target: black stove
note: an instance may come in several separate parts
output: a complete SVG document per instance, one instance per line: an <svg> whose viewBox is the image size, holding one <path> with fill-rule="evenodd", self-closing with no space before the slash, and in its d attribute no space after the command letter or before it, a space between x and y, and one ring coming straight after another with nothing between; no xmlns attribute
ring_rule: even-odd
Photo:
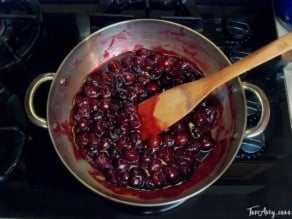
<svg viewBox="0 0 292 219"><path fill-rule="evenodd" d="M116 22L137 18L153 18L169 20L183 24L203 34L219 46L232 62L237 61L256 49L277 38L273 12L272 1L260 0L256 1L232 0L225 1L215 0L182 1L146 0L126 1L128 0L98 1L66 1L42 0L30 9L26 3L35 1L25 1L8 0L0 2L0 75L1 89L6 93L0 106L17 109L13 116L12 123L8 122L2 109L0 113L1 126L12 131L10 139L17 135L22 139L13 143L21 154L13 171L0 185L0 217L77 217L120 218L139 217L145 214L151 214L155 218L193 218L196 213L201 217L211 218L215 215L219 217L232 218L236 215L246 218L249 214L247 208L256 205L285 209L292 205L291 199L284 199L274 203L275 196L279 194L291 197L291 192L283 192L283 186L281 192L269 197L270 191L269 185L275 184L274 175L269 171L286 161L291 152L291 136L284 78L282 69L284 64L277 58L243 75L242 80L255 84L264 91L270 102L271 114L269 123L264 132L254 138L245 138L236 159L228 170L211 188L185 203L180 203L176 206L167 206L163 208L129 208L109 202L93 193L78 182L63 165L55 152L47 130L35 126L27 119L23 120L23 108L25 91L32 80L39 74L56 71L61 62L74 46L92 32ZM248 127L255 126L261 114L259 103L252 95L247 94ZM39 115L45 116L49 84L44 84L36 94L35 101ZM30 34L25 34L26 38L20 39L23 32L14 30L19 19L26 24ZM10 37L20 35L17 39L24 40L21 44L15 44L5 38L9 29ZM19 10L9 10L16 5L23 9L16 19L11 14L19 14ZM0 150L0 163L6 161L1 160L10 150ZM16 99L18 104L10 103L10 93ZM12 45L25 45L25 49L19 49ZM0 144L7 145L6 136ZM13 58L3 63L5 57ZM41 8L41 13L35 7ZM19 2L24 2L25 7ZM223 198L227 203L222 203Z"/></svg>

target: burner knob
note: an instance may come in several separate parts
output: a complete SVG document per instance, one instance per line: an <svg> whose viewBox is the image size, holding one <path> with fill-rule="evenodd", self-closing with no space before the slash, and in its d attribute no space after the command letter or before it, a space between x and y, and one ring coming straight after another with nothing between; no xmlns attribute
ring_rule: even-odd
<svg viewBox="0 0 292 219"><path fill-rule="evenodd" d="M226 54L232 63L233 63L240 60L249 54L250 54L250 52L239 49L240 50L234 49L228 49L230 50L226 50Z"/></svg>
<svg viewBox="0 0 292 219"><path fill-rule="evenodd" d="M236 157L238 159L242 159L240 160L247 159L254 159L259 156L260 156L264 149L266 147L264 138L264 134L260 134L260 135L250 138L244 138L240 149Z"/></svg>
<svg viewBox="0 0 292 219"><path fill-rule="evenodd" d="M230 39L229 43L238 44L238 43L242 43L248 40L250 37L252 31L247 19L243 18L228 18L226 21L226 26L225 26L228 37Z"/></svg>

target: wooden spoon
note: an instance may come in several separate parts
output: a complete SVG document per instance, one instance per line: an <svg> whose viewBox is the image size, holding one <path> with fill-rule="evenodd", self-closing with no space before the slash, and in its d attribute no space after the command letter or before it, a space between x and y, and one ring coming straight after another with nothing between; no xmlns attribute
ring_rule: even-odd
<svg viewBox="0 0 292 219"><path fill-rule="evenodd" d="M244 58L215 73L198 80L180 85L165 91L144 101L138 105L138 111L141 121L141 138L146 139L157 134L166 129L182 118L201 102L204 98L217 88L232 79L251 69L260 65L292 49L292 33L289 33L284 36L274 41L250 54Z"/></svg>

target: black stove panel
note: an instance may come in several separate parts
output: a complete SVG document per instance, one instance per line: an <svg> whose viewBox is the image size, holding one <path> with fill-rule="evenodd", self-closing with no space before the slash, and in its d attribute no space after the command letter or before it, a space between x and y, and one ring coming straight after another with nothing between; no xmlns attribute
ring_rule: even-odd
<svg viewBox="0 0 292 219"><path fill-rule="evenodd" d="M25 92L30 82L39 74L49 72L54 72L68 53L84 36L83 30L89 30L88 34L102 27L119 21L137 18L150 17L178 22L196 30L209 38L222 49L232 62L240 59L256 49L277 38L272 7L272 1L250 1L238 0L221 1L217 0L179 1L99 1L89 0L81 2L77 0L66 1L40 0L43 11L43 21L41 34L33 47L33 51L22 65L0 71L0 81L13 93L18 96L23 104ZM201 200L206 200L200 196L178 206L168 206L163 209L131 209L109 202L93 193L78 182L63 165L55 152L47 130L37 127L28 120L24 131L26 138L21 157L15 171L5 183L0 184L0 216L17 216L54 217L59 216L74 217L98 216L102 218L114 217L127 218L133 215L156 213L156 218L165 218L183 216L192 218L194 206L202 205ZM222 186L232 193L233 186L247 186L252 189L267 182L262 177L266 169L274 165L287 155L287 142L291 142L291 135L287 130L288 116L281 60L277 58L243 75L242 80L254 83L264 90L270 102L271 108L271 116L269 124L265 132L261 135L252 139L245 139L241 150L231 167L209 191L214 201L218 200L216 194L223 194ZM35 100L39 115L45 116L46 110L46 100L50 84L46 84L40 88L36 96ZM253 125L259 117L260 110L256 101L252 97L248 99L248 125ZM0 37L3 27L0 15ZM245 204L239 200L245 214ZM84 10L86 4L90 5L88 11ZM283 139L279 144L273 139ZM74 5L80 6L81 12ZM61 3L63 8L57 6ZM165 214L160 213L167 210Z"/></svg>

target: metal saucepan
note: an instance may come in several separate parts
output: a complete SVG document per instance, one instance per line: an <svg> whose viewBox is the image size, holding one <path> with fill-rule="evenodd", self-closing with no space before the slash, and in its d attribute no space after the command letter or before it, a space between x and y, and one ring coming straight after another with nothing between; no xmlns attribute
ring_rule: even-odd
<svg viewBox="0 0 292 219"><path fill-rule="evenodd" d="M131 206L156 207L180 203L194 196L204 190L216 181L227 169L235 157L240 147L243 137L256 135L263 131L269 119L269 104L264 94L255 86L241 82L238 78L231 81L214 92L223 105L223 112L219 129L215 131L218 141L217 147L211 154L199 167L196 174L189 180L180 185L155 191L138 191L130 188L122 189L107 185L101 175L93 175L93 167L79 156L77 147L74 142L70 124L70 113L74 96L79 89L85 77L96 68L109 60L113 57L125 52L134 50L142 46L149 49L161 49L173 51L177 54L195 62L202 72L207 75L217 71L230 64L229 61L219 48L206 38L195 31L184 26L167 21L151 19L138 19L119 23L108 26L92 34L76 46L65 58L55 73L43 74L36 78L28 88L25 101L27 114L33 123L39 126L48 128L51 139L58 155L69 171L84 185L96 193L110 200ZM246 102L244 90L250 90L258 97L262 107L262 116L258 125L254 129L246 130ZM37 116L33 103L34 95L40 85L47 80L52 80L47 103L47 119Z"/></svg>

